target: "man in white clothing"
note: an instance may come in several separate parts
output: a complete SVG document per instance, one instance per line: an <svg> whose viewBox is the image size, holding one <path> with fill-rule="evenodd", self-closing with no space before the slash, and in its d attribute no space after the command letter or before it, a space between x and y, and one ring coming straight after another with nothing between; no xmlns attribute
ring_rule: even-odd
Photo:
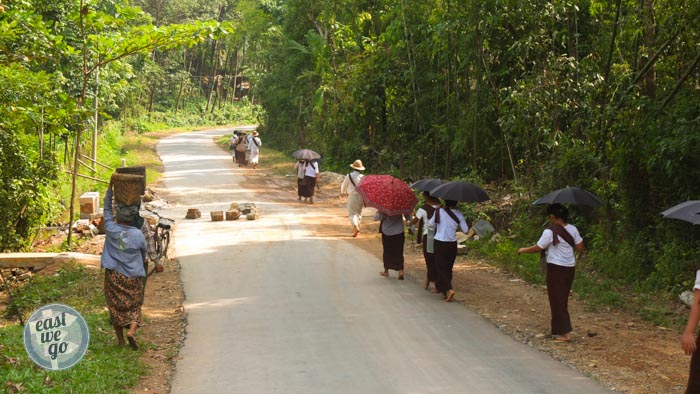
<svg viewBox="0 0 700 394"><path fill-rule="evenodd" d="M247 146L250 151L250 160L249 160L253 167L253 169L256 169L259 161L259 154L261 145L261 141L259 137L259 133L257 131L253 131L253 132L248 138L248 144Z"/></svg>
<svg viewBox="0 0 700 394"><path fill-rule="evenodd" d="M360 160L356 160L349 166L354 170L351 174L346 175L341 186L341 195L347 195L347 206L350 222L353 229L353 237L357 237L360 232L359 226L362 219L362 210L364 206L364 203L356 188L363 176L360 172L365 170L365 168Z"/></svg>

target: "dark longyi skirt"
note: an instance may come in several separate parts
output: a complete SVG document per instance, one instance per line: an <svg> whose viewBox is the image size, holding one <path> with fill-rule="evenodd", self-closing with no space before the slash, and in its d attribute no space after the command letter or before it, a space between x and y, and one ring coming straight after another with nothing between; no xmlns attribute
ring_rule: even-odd
<svg viewBox="0 0 700 394"><path fill-rule="evenodd" d="M457 253L457 242L446 242L435 240L434 249L436 272L436 289L440 292L444 293L451 289L452 289L452 272Z"/></svg>
<svg viewBox="0 0 700 394"><path fill-rule="evenodd" d="M306 198L314 196L316 184L316 178L314 177L309 176L305 176L303 182L303 186L301 190L301 196Z"/></svg>
<svg viewBox="0 0 700 394"><path fill-rule="evenodd" d="M427 277L428 281L433 282L437 281L437 270L435 260L435 253L427 253L427 235L423 235L422 240L423 255L426 265L427 273Z"/></svg>
<svg viewBox="0 0 700 394"><path fill-rule="evenodd" d="M246 158L245 151L241 152L236 150L235 155L237 163L241 166L245 166L246 164Z"/></svg>
<svg viewBox="0 0 700 394"><path fill-rule="evenodd" d="M105 274L104 288L106 301L110 315L110 323L114 326L125 327L135 322L140 326L142 324L141 315L141 308L144 300L143 285L144 285L143 278L139 277L129 278L117 271L106 269Z"/></svg>
<svg viewBox="0 0 700 394"><path fill-rule="evenodd" d="M403 232L399 234L389 236L382 233L383 257L384 270L404 270L404 258L403 251L405 238L405 234Z"/></svg>
<svg viewBox="0 0 700 394"><path fill-rule="evenodd" d="M304 187L304 179L302 178L297 178L297 182L298 196L301 197L302 197L302 195Z"/></svg>
<svg viewBox="0 0 700 394"><path fill-rule="evenodd" d="M568 301L575 274L575 267L566 267L548 263L547 266L546 281L551 313L551 335L563 335L572 331L572 327L570 317L568 310Z"/></svg>

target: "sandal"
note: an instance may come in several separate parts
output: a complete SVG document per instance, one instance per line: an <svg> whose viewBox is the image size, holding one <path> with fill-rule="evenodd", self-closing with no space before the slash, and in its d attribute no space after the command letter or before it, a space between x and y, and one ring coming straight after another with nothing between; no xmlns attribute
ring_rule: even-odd
<svg viewBox="0 0 700 394"><path fill-rule="evenodd" d="M138 346L133 336L127 334L126 336L130 347L131 347L132 350L138 350Z"/></svg>
<svg viewBox="0 0 700 394"><path fill-rule="evenodd" d="M389 276L388 272L380 272L379 274L384 277L388 277Z"/></svg>
<svg viewBox="0 0 700 394"><path fill-rule="evenodd" d="M456 293L454 290L450 289L447 293L445 298L446 302L452 302L454 297Z"/></svg>

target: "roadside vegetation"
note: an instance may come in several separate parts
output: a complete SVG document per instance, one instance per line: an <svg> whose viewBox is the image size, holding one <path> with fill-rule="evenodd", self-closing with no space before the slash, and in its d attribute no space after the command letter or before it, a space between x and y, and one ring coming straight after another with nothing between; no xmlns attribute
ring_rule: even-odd
<svg viewBox="0 0 700 394"><path fill-rule="evenodd" d="M105 307L100 270L69 265L63 267L51 276L36 275L29 284L15 291L5 313L15 316L19 313L25 320L35 310L47 304L58 303L69 305L80 312L90 328L90 342L88 350L82 361L69 369L61 371L47 371L37 366L28 358L23 341L23 326L19 324L8 324L0 327L0 380L6 393L130 393L133 386L141 376L148 372L148 366L139 360L139 353L126 348L117 347L113 329L109 323L109 317Z"/></svg>

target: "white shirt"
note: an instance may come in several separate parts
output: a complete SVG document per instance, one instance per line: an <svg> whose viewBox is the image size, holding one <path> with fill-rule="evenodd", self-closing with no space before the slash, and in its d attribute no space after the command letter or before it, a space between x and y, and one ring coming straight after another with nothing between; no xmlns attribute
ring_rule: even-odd
<svg viewBox="0 0 700 394"><path fill-rule="evenodd" d="M697 270L696 273L695 286L694 284L693 290L699 289L700 291L700 270Z"/></svg>
<svg viewBox="0 0 700 394"><path fill-rule="evenodd" d="M260 138L251 136L248 136L247 145L247 149L248 149L253 153L257 153L259 150L259 146L262 146Z"/></svg>
<svg viewBox="0 0 700 394"><path fill-rule="evenodd" d="M305 165L305 176L314 177L319 173L318 164L317 162L310 162L309 164Z"/></svg>
<svg viewBox="0 0 700 394"><path fill-rule="evenodd" d="M456 233L458 226L462 232L467 233L468 229L464 216L458 210L450 209L453 214L459 219L459 223L456 223L445 210L447 208L439 208L440 214L440 223L436 223L437 211L429 221L429 225L435 226L436 230L434 239L443 242L457 242Z"/></svg>
<svg viewBox="0 0 700 394"><path fill-rule="evenodd" d="M545 229L536 244L542 249L547 249L547 262L556 265L568 267L575 267L575 260L574 249L565 240L560 238L557 245L553 245L553 232L549 229ZM583 240L576 227L571 224L567 224L564 228L573 237L575 245L580 244Z"/></svg>
<svg viewBox="0 0 700 394"><path fill-rule="evenodd" d="M421 235L426 235L428 234L428 230L434 230L435 226L430 224L427 211L422 208L419 208L416 212L415 217L419 219L419 220L423 219L423 234ZM433 205L432 207L436 209L439 208L439 205ZM450 220L452 220L451 217ZM434 217L434 212L433 215Z"/></svg>
<svg viewBox="0 0 700 394"><path fill-rule="evenodd" d="M340 194L351 194L355 191L356 185L358 185L363 176L359 171L356 170L351 173L345 176L341 186ZM350 180L351 177L354 185Z"/></svg>

